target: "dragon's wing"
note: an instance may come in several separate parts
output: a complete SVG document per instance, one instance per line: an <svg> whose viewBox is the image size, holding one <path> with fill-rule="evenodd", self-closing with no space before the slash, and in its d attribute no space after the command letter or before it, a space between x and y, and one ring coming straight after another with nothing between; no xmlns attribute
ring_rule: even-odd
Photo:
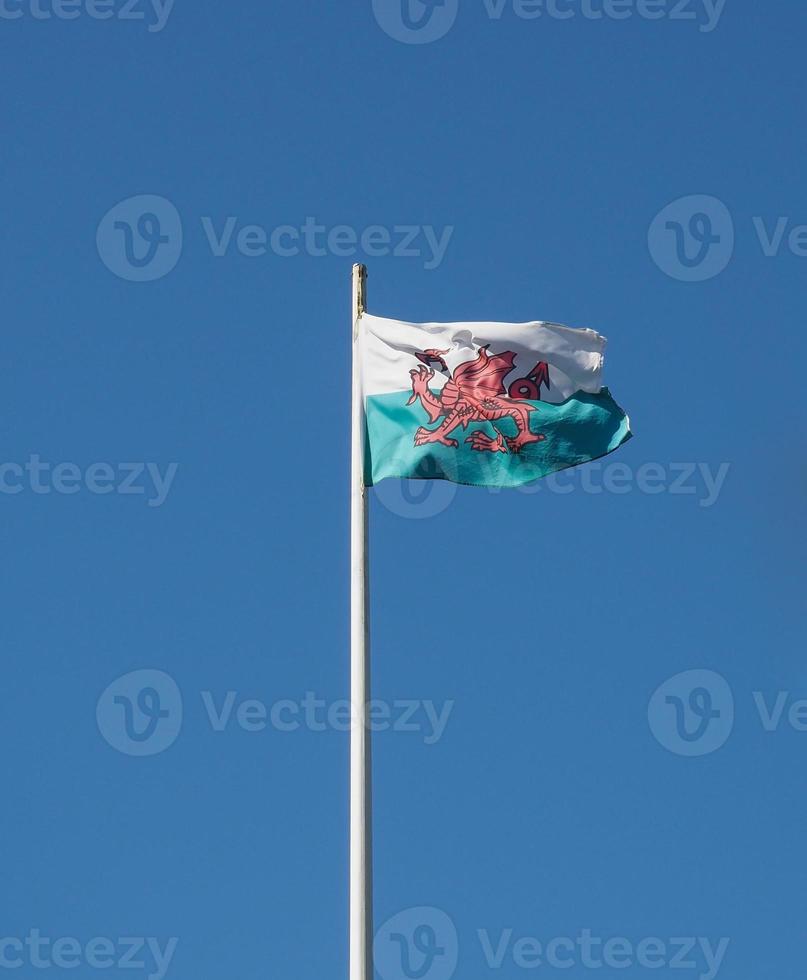
<svg viewBox="0 0 807 980"><path fill-rule="evenodd" d="M486 347L480 348L476 360L465 362L455 369L453 379L463 395L480 399L507 393L502 380L514 369L515 354L511 350L491 356Z"/></svg>

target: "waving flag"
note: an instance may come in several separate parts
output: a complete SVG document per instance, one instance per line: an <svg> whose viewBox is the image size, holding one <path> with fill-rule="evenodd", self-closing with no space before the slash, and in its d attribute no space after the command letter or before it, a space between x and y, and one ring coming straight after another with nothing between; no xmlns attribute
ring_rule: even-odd
<svg viewBox="0 0 807 980"><path fill-rule="evenodd" d="M358 344L366 418L365 485L370 486L387 477L442 479L470 485L514 487L612 452L630 437L629 419L601 383L606 339L591 329L574 329L551 323L407 323L364 314L358 319Z"/></svg>

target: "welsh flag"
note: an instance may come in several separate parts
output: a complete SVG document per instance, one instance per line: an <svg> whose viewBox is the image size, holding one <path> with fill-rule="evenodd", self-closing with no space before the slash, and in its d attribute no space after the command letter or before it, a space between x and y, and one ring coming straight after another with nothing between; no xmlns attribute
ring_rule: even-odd
<svg viewBox="0 0 807 980"><path fill-rule="evenodd" d="M478 486L514 487L611 453L631 436L628 417L601 383L606 339L591 329L573 329L548 322L510 323L409 323L363 314L358 321L358 342L366 420L365 485L370 486L388 477L444 480Z"/></svg>

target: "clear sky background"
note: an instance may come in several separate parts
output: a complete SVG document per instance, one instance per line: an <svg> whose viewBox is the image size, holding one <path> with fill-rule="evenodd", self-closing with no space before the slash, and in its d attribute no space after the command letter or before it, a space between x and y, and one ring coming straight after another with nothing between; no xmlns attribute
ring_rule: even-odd
<svg viewBox="0 0 807 980"><path fill-rule="evenodd" d="M0 508L3 559L0 856L0 976L39 976L32 934L48 938L49 977L114 975L199 980L320 980L346 977L348 736L322 717L348 693L349 306L351 262L368 262L370 311L407 320L547 319L596 328L610 338L607 384L631 416L636 437L604 465L526 493L388 483L372 492L373 688L401 729L403 701L418 701L414 728L375 735L376 922L403 912L400 940L383 940L383 980L408 976L393 952L408 942L410 978L447 980L455 932L458 978L586 977L608 938L624 937L599 976L712 978L700 944L675 968L673 939L729 940L717 974L726 980L803 979L807 752L804 623L806 240L805 142L801 97L807 10L792 0L728 0L715 23L700 0L673 15L673 4L593 6L562 0L535 20L473 0L429 12L415 0L409 13L440 37L408 36L397 4L177 0L162 23L150 6L65 6L6 0L0 20L2 78ZM415 225L414 256L351 245L341 226L387 229L392 247ZM124 973L125 937L179 940L162 975L146 949ZM513 946L525 936L543 944L539 967L519 966ZM429 968L415 942L417 937L445 948ZM425 227L451 238L436 262ZM230 217L238 219L228 248L211 247ZM425 711L451 709L439 738ZM547 944L559 949L569 968L547 964ZM231 691L232 715L214 720ZM602 945L584 953L585 929Z"/></svg>

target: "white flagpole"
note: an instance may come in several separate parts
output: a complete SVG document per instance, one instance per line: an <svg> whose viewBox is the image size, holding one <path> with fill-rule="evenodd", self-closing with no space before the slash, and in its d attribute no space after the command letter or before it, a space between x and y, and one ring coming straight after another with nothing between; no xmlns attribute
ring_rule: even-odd
<svg viewBox="0 0 807 980"><path fill-rule="evenodd" d="M373 980L371 746L367 717L370 688L368 603L368 519L366 490L364 484L364 406L361 388L358 340L358 321L365 311L367 270L364 265L354 263L352 282L352 419L351 494L351 702L353 707L350 743L350 900L349 980Z"/></svg>

